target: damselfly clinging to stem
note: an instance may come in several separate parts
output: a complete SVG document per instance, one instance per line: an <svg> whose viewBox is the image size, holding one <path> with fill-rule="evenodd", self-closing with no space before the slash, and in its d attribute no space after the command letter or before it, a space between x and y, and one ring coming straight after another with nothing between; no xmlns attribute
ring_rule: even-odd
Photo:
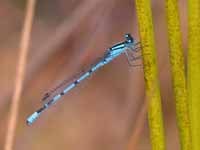
<svg viewBox="0 0 200 150"><path fill-rule="evenodd" d="M134 40L130 34L126 34L125 37L125 41L117 44L113 46L106 51L104 55L98 62L93 65L86 71L85 71L77 78L62 90L59 94L57 94L51 98L50 98L53 93L67 82L65 81L51 91L45 94L42 100L45 101L44 105L30 116L27 119L27 124L31 125L40 115L42 112L48 108L57 101L65 94L72 89L82 81L88 77L94 72L100 68L101 67L110 62L117 57L122 54L124 54L128 57L127 58L129 65L134 66L139 66L131 64L131 62L141 57L139 56L136 57L133 53L138 51L141 48L137 46L140 44ZM129 55L132 54L134 55Z"/></svg>

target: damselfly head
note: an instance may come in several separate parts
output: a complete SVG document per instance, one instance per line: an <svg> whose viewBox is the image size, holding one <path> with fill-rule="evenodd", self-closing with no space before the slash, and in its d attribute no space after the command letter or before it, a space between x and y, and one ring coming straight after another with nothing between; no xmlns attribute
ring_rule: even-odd
<svg viewBox="0 0 200 150"><path fill-rule="evenodd" d="M125 36L124 36L126 40L126 43L129 44L133 44L134 42L134 40L132 36L130 35L132 34L125 34Z"/></svg>

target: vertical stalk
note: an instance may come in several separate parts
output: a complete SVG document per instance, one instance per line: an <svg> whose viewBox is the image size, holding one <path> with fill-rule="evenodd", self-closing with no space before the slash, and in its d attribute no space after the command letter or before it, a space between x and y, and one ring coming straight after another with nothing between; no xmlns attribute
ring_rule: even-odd
<svg viewBox="0 0 200 150"><path fill-rule="evenodd" d="M144 46L142 51L144 68L145 77L146 85L146 89L147 95L150 99L150 100L148 108L148 114L150 133L152 148L152 150L164 150L165 148L165 142L164 131L162 113L161 102L159 84L157 72L156 51L155 53L154 35L152 17L151 7L150 2L150 0L136 0L136 7L139 26L140 36L141 42L143 46ZM153 94L151 93L154 92Z"/></svg>
<svg viewBox="0 0 200 150"><path fill-rule="evenodd" d="M200 0L189 0L188 2L189 16L188 20L189 26L189 37L188 42L189 46L188 53L188 96L189 102L190 108L189 106L190 112L191 123L192 143L192 150L200 150L200 142L199 144L200 136L200 117L199 119L200 111Z"/></svg>
<svg viewBox="0 0 200 150"><path fill-rule="evenodd" d="M173 88L175 96L176 106L176 115L179 132L180 141L181 147L182 150L191 150L191 137L190 128L188 99L187 100L186 79L185 75L184 58L181 34L178 7L178 1L176 0L166 0L166 7L167 19L168 31L170 50L170 58L172 74L173 84Z"/></svg>
<svg viewBox="0 0 200 150"><path fill-rule="evenodd" d="M27 3L27 7L25 20L21 38L20 47L19 46L20 52L19 61L16 67L16 75L15 82L14 93L12 98L10 111L9 116L7 134L6 132L6 137L5 141L4 150L12 150L14 141L16 127L18 118L18 114L20 99L22 91L23 86L23 82L25 75L25 70L27 57L29 45L31 31L35 8L36 0L28 0Z"/></svg>

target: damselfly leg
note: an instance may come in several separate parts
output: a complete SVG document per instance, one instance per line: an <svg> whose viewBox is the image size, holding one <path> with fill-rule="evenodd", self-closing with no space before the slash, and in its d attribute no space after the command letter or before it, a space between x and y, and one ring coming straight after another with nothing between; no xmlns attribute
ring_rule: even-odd
<svg viewBox="0 0 200 150"><path fill-rule="evenodd" d="M131 55L127 52L129 51L125 51L126 58L128 63L130 67L140 67L144 66L140 63L141 64L135 64L136 60L141 60L142 56L129 56Z"/></svg>
<svg viewBox="0 0 200 150"><path fill-rule="evenodd" d="M129 66L134 67L142 67L142 63L138 64L135 64L135 62L139 62L136 60L141 60L142 62L142 57L141 52L142 46L139 45L142 43L138 42L137 43L133 45L133 48L132 46L128 46L126 50L124 51L127 61L129 65ZM138 53L139 51L139 55Z"/></svg>

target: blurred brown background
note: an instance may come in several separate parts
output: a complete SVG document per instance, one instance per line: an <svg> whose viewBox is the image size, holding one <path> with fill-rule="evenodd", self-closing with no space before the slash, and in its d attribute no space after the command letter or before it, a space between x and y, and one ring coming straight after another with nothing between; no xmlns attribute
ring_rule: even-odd
<svg viewBox="0 0 200 150"><path fill-rule="evenodd" d="M134 126L136 122L145 97L144 88L143 70L140 68L130 68L127 63L125 57L121 56L101 69L87 80L82 82L79 86L63 97L62 100L48 110L30 127L25 124L26 117L42 105L40 99L44 93L75 73L85 66L87 66L104 53L105 50L117 42L122 41L124 33L130 33L139 41L137 22L135 11L134 0L82 0L38 0L36 10L31 39L31 46L28 57L26 76L23 93L20 105L20 114L18 122L14 150L53 150L57 149L62 150L66 149L71 150L122 150L126 149L130 137L135 129ZM24 20L26 0L0 0L0 91L0 149L3 149L3 145L5 137L6 125L15 76L16 61L18 61L20 36ZM175 120L175 112L170 73L169 62L166 21L165 16L164 0L152 0L152 7L155 32L155 40L157 53L161 91L165 125L167 148L171 150L175 150L179 149L179 144ZM184 50L187 48L186 42L187 38L186 3L184 0L180 0L181 28L182 26ZM137 150L146 150L151 149L149 141L148 126L147 122L139 137Z"/></svg>

